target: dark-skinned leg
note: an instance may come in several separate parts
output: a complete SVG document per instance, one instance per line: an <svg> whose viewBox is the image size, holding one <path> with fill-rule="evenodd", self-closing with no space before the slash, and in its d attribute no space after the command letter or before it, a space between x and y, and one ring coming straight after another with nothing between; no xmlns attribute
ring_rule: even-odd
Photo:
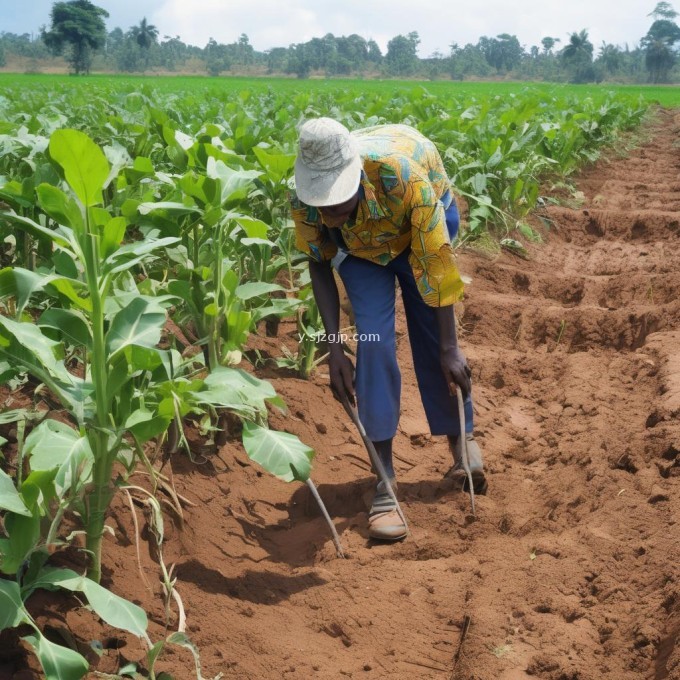
<svg viewBox="0 0 680 680"><path fill-rule="evenodd" d="M396 476L393 466L393 459L392 450L393 438L381 441L374 441L373 444L389 479L394 480ZM374 470L377 476L378 471Z"/></svg>

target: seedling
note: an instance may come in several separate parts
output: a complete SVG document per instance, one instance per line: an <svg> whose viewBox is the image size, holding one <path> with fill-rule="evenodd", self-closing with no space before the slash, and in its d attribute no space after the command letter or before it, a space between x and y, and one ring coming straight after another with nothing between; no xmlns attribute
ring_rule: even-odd
<svg viewBox="0 0 680 680"><path fill-rule="evenodd" d="M563 319L561 322L556 340L555 347L553 350L557 348L559 345L563 336L567 324L566 320Z"/></svg>

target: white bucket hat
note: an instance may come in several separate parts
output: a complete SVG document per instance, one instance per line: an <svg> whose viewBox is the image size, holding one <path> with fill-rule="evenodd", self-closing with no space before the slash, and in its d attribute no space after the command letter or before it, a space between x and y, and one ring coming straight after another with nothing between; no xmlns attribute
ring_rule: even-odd
<svg viewBox="0 0 680 680"><path fill-rule="evenodd" d="M357 191L361 176L362 162L356 142L346 127L332 119L323 117L305 122L300 129L298 154L295 164L296 195L305 204L317 207L336 205L349 200Z"/></svg>

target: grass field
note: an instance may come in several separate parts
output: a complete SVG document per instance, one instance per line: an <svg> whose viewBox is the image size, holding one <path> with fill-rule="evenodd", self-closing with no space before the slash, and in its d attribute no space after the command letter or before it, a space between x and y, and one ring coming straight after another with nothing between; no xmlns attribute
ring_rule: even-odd
<svg viewBox="0 0 680 680"><path fill-rule="evenodd" d="M0 92L4 86L20 86L28 88L35 84L48 85L62 84L71 87L86 87L92 84L117 84L123 89L133 89L142 85L151 85L156 89L170 92L192 90L218 91L252 89L271 89L281 92L310 91L329 91L359 88L366 92L403 91L421 87L434 94L441 92L485 96L518 93L528 88L542 92L554 92L561 95L582 93L588 95L609 92L641 96L644 100L668 107L680 106L680 86L624 85L578 85L543 83L499 82L413 81L379 80L300 80L296 79L231 77L217 78L186 76L173 77L98 75L77 78L59 75L0 74Z"/></svg>

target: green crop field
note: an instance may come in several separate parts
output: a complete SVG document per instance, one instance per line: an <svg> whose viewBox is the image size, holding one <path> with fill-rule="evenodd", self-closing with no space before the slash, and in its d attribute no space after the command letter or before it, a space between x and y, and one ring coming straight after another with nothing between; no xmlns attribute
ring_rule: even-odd
<svg viewBox="0 0 680 680"><path fill-rule="evenodd" d="M603 92L642 97L644 101L666 107L680 107L680 86L624 85L582 85L506 82L407 81L383 80L352 80L312 79L306 80L274 78L244 78L240 77L216 78L193 76L160 77L146 76L120 76L98 75L74 78L69 76L9 74L3 73L0 77L0 94L3 87L33 87L36 83L56 87L78 88L104 84L117 88L132 89L142 86L150 86L160 91L167 92L211 91L232 92L244 89L263 90L271 89L277 92L320 92L358 90L363 92L388 93L401 90L421 87L434 94L489 96L519 93L528 88L542 92L551 92L563 95L590 96L600 96Z"/></svg>
<svg viewBox="0 0 680 680"><path fill-rule="evenodd" d="M464 239L480 237L493 228L511 249L536 236L524 219L541 201L545 180L563 181L641 123L654 100L669 106L678 102L677 89L440 82L247 80L243 79L16 76L1 75L0 88L0 373L7 390L40 389L61 418L48 420L27 408L1 413L1 424L17 423L20 443L10 466L0 466L0 504L6 536L0 542L0 596L7 626L31 625L35 636L28 638L49 678L82 678L89 665L82 655L45 639L23 603L38 588L78 590L103 620L147 640L149 676L164 644L192 645L185 635L154 642L147 637L147 615L136 605L100 592L101 554L105 515L114 494L129 491L132 473L139 465L160 484L164 481L148 452L164 450L166 457L188 446L183 425L190 414L208 436L227 417L237 420L246 454L283 481L309 481L313 451L294 436L267 428L268 408L285 406L269 383L242 369L250 335L282 318L294 319L300 340L298 349L278 358L280 364L307 378L319 358L315 335L321 327L304 260L296 251L288 204L298 125L305 118L330 115L352 129L389 122L413 125L437 143L454 188L468 200L469 212ZM46 564L47 555L68 543L65 517L82 522L91 561L88 578ZM147 504L157 523L162 512L152 493ZM173 579L163 567L163 580L169 600ZM154 527L160 549L163 528Z"/></svg>

